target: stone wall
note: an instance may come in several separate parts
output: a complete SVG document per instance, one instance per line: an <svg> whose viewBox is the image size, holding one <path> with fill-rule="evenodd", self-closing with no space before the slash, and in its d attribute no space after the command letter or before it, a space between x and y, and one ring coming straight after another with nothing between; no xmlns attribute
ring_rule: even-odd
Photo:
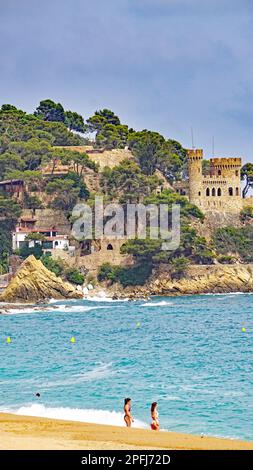
<svg viewBox="0 0 253 470"><path fill-rule="evenodd" d="M215 158L210 160L210 175L204 176L202 172L203 151L200 149L193 149L188 151L189 185L189 199L191 203L195 204L204 212L212 210L222 212L239 214L242 208L241 187L240 175L241 163L241 158Z"/></svg>

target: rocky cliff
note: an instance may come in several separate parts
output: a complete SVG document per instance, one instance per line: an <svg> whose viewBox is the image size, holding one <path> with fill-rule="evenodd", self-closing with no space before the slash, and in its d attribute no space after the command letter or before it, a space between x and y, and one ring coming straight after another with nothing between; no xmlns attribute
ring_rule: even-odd
<svg viewBox="0 0 253 470"><path fill-rule="evenodd" d="M168 271L164 270L156 275L144 287L140 286L133 288L118 289L114 292L114 296L134 298L145 297L151 295L184 295L210 293L249 292L253 292L253 264L243 265L229 265L191 266L187 274L184 278L178 280L172 279Z"/></svg>
<svg viewBox="0 0 253 470"><path fill-rule="evenodd" d="M39 259L38 261L34 256L29 256L22 264L15 276L0 297L0 301L15 302L35 302L51 298L58 299L69 299L82 298L82 293L78 292L72 285L64 281L46 268Z"/></svg>

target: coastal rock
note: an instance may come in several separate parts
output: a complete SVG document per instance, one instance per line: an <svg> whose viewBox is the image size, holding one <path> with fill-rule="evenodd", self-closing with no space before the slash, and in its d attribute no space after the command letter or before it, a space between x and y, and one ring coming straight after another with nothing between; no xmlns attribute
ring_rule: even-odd
<svg viewBox="0 0 253 470"><path fill-rule="evenodd" d="M76 288L69 283L64 281L46 268L40 260L38 260L33 256L29 256L22 264L16 274L0 297L0 301L9 302L36 302L50 298L59 299L75 299L83 297L82 292L78 292Z"/></svg>
<svg viewBox="0 0 253 470"><path fill-rule="evenodd" d="M172 279L168 270L168 266L156 273L144 286L128 287L123 289L120 285L113 286L113 294L115 298L128 298L131 300L143 299L147 298L151 295L160 295L171 296L184 295L212 293L249 292L253 292L253 264L227 265L215 264L217 265L191 265L185 277L178 279Z"/></svg>

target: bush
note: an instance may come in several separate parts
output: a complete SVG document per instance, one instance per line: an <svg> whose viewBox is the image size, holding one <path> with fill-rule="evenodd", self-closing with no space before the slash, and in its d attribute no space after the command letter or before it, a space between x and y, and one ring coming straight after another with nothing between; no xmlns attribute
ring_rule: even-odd
<svg viewBox="0 0 253 470"><path fill-rule="evenodd" d="M112 282L112 283L116 282L120 282L123 287L139 285L143 285L151 274L152 272L152 265L148 263L137 264L137 265L130 267L111 266L109 262L102 265L98 274L98 280L101 281L108 280Z"/></svg>
<svg viewBox="0 0 253 470"><path fill-rule="evenodd" d="M54 260L51 256L51 254L43 254L41 258L41 260L45 267L51 271L57 276L60 276L64 271L64 266L61 260Z"/></svg>
<svg viewBox="0 0 253 470"><path fill-rule="evenodd" d="M224 255L231 255L231 253L238 254L243 262L253 262L253 225L247 225L241 228L237 228L229 226L216 230L214 234L213 239L214 246L219 254Z"/></svg>
<svg viewBox="0 0 253 470"><path fill-rule="evenodd" d="M218 262L222 264L234 264L235 262L235 258L229 255L223 255L218 257Z"/></svg>
<svg viewBox="0 0 253 470"><path fill-rule="evenodd" d="M68 281L74 284L78 285L82 285L84 282L85 278L84 276L78 269L74 268L70 268L65 271L65 276Z"/></svg>
<svg viewBox="0 0 253 470"><path fill-rule="evenodd" d="M118 273L118 279L120 283L121 283L123 287L141 285L145 284L145 283L151 274L152 272L152 265L147 263L141 263L143 264L139 264L132 267L127 267L119 268Z"/></svg>
<svg viewBox="0 0 253 470"><path fill-rule="evenodd" d="M252 219L253 217L253 207L251 206L247 206L243 208L240 213L240 217L242 221L244 221L248 219Z"/></svg>
<svg viewBox="0 0 253 470"><path fill-rule="evenodd" d="M23 246L19 249L18 254L21 258L25 259L31 255L35 256L36 259L40 259L42 256L43 252L41 244L35 242L35 243L34 247L29 248L28 243L23 245Z"/></svg>
<svg viewBox="0 0 253 470"><path fill-rule="evenodd" d="M189 259L188 259L184 257L178 257L180 258L176 258L172 259L171 264L171 270L172 278L180 279L181 278L185 276L189 267L190 262Z"/></svg>

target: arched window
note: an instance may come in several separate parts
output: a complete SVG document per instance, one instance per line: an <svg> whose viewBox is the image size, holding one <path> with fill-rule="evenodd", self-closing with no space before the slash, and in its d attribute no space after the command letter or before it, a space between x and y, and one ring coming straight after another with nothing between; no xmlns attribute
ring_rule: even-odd
<svg viewBox="0 0 253 470"><path fill-rule="evenodd" d="M212 196L215 196L216 195L215 188L213 188L212 191Z"/></svg>
<svg viewBox="0 0 253 470"><path fill-rule="evenodd" d="M201 196L201 192L199 190L198 195Z"/></svg>
<svg viewBox="0 0 253 470"><path fill-rule="evenodd" d="M233 196L233 188L231 187L229 187L228 192L229 192L229 196Z"/></svg>
<svg viewBox="0 0 253 470"><path fill-rule="evenodd" d="M59 245L59 242L57 241L55 241L55 247Z"/></svg>
<svg viewBox="0 0 253 470"><path fill-rule="evenodd" d="M221 170L218 170L218 174L220 177L221 173Z"/></svg>
<svg viewBox="0 0 253 470"><path fill-rule="evenodd" d="M110 251L113 250L113 246L110 244L108 244L107 249L108 250Z"/></svg>
<svg viewBox="0 0 253 470"><path fill-rule="evenodd" d="M239 176L239 171L237 169L235 172L236 177L237 176Z"/></svg>
<svg viewBox="0 0 253 470"><path fill-rule="evenodd" d="M236 187L236 196L239 196L239 189L240 188Z"/></svg>
<svg viewBox="0 0 253 470"><path fill-rule="evenodd" d="M217 192L217 196L221 196L221 188L218 188Z"/></svg>
<svg viewBox="0 0 253 470"><path fill-rule="evenodd" d="M210 196L210 190L208 187L206 190L206 196Z"/></svg>

